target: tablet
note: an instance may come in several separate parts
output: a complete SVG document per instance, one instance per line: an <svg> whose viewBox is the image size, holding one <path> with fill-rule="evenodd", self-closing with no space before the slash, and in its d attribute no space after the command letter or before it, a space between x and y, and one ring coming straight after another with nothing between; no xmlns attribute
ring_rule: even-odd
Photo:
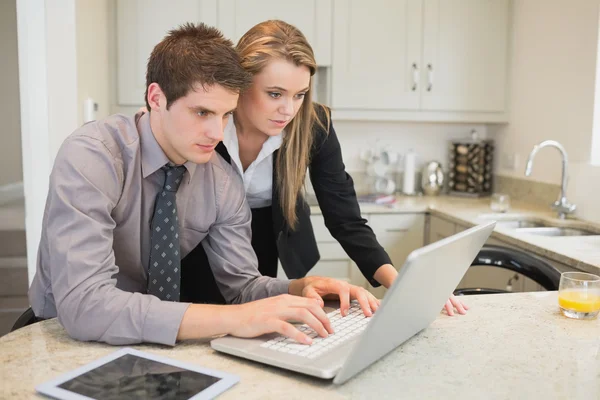
<svg viewBox="0 0 600 400"><path fill-rule="evenodd" d="M123 348L109 355L63 375L56 379L39 385L36 389L39 393L61 400L70 400L91 399L95 400L164 399L174 400L195 399L211 399L235 385L239 380L238 376L223 372L204 368L164 357L128 348Z"/></svg>

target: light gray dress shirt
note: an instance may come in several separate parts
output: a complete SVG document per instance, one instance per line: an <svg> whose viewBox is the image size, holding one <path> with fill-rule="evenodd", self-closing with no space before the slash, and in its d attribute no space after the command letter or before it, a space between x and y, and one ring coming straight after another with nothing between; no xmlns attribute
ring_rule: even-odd
<svg viewBox="0 0 600 400"><path fill-rule="evenodd" d="M146 294L148 265L150 253L150 226L156 194L161 190L164 176L160 168L169 161L151 132L149 114L138 113L133 117L116 115L84 125L67 138L59 150L51 175L37 262L37 270L29 292L29 299L36 316L43 318L57 317L72 338L87 341L100 341L119 345L146 342L174 345L183 315L190 304L162 301L154 296ZM221 293L229 303L242 303L288 292L289 282L261 276L257 268L257 260L251 245L251 213L245 198L243 182L233 168L215 152L206 164L185 163L187 171L177 194L177 210L179 218L181 255L186 256L201 240Z"/></svg>

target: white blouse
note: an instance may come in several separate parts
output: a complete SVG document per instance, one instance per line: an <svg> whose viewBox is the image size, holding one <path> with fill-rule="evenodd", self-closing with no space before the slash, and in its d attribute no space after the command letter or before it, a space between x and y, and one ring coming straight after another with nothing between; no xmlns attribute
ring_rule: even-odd
<svg viewBox="0 0 600 400"><path fill-rule="evenodd" d="M280 148L283 140L282 134L275 136L270 136L263 145L256 159L244 171L239 154L239 144L233 117L230 117L224 131L224 137L223 142L237 171L243 179L246 195L250 208L258 208L270 206L272 202L273 176L273 153Z"/></svg>

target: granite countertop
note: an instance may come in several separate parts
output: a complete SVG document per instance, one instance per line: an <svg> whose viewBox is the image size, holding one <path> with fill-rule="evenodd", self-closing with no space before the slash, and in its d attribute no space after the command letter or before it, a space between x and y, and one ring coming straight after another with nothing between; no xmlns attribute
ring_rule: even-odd
<svg viewBox="0 0 600 400"><path fill-rule="evenodd" d="M600 319L582 321L565 318L558 311L556 291L494 295L471 296L464 299L471 309L466 316L449 317L441 313L431 326L343 385L337 386L330 381L310 377L221 354L211 349L207 341L191 341L179 343L173 348L155 345L136 345L136 349L239 375L242 381L218 398L227 399L373 399L398 398L413 399L600 399ZM80 342L70 339L55 318L26 327L0 338L0 398L16 400L38 398L34 390L35 386L119 349L105 344Z"/></svg>
<svg viewBox="0 0 600 400"><path fill-rule="evenodd" d="M507 243L526 249L534 253L577 269L600 275L600 236L568 236L554 237L519 233L512 229L496 227L491 236ZM398 196L394 205L378 205L370 203L360 203L362 214L411 213L428 213L467 227L490 221L489 214L494 214L490 208L490 198L477 199L445 196ZM600 225L580 220L560 220L556 218L556 213L547 205L536 205L512 200L509 214L521 214L542 219L556 225L563 226L575 223L595 231L600 231ZM313 199L311 203L311 214L321 214L321 210ZM483 218L481 214L488 214L488 218Z"/></svg>

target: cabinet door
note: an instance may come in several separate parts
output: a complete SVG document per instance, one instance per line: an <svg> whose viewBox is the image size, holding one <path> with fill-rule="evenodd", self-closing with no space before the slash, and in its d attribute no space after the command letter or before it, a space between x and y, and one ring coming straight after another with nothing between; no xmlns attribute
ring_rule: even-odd
<svg viewBox="0 0 600 400"><path fill-rule="evenodd" d="M147 62L153 47L161 41L168 31L186 22L203 22L212 26L216 25L217 0L179 0L175 6L162 0L117 0L116 14L117 19L118 85L118 101L119 105L140 106L145 104L144 94L146 89L145 80Z"/></svg>
<svg viewBox="0 0 600 400"><path fill-rule="evenodd" d="M421 110L500 112L505 111L507 78L507 63L509 16L509 0L424 0L424 15L423 62L424 66Z"/></svg>
<svg viewBox="0 0 600 400"><path fill-rule="evenodd" d="M332 107L336 109L387 110L409 109L417 110L419 106L419 85L417 73L423 69L420 64L422 39L421 26L422 0L334 0L333 22L332 69Z"/></svg>
<svg viewBox="0 0 600 400"><path fill-rule="evenodd" d="M331 62L331 24L332 0L218 0L218 26L225 35L236 43L243 34L259 22L271 19L279 19L289 23L301 30L313 48L318 66L328 66Z"/></svg>
<svg viewBox="0 0 600 400"><path fill-rule="evenodd" d="M339 260L335 261L319 261L309 272L306 276L318 276L329 277L345 281L349 283L351 282L351 272L352 262L349 260Z"/></svg>
<svg viewBox="0 0 600 400"><path fill-rule="evenodd" d="M320 255L320 260L311 270L307 276L323 276L336 278L362 287L366 286L366 280L362 275L358 267L354 264L336 239L330 233L326 227L322 215L317 214L310 217Z"/></svg>
<svg viewBox="0 0 600 400"><path fill-rule="evenodd" d="M456 225L453 223L441 218L434 216L429 216L429 228L426 234L426 243L428 244L436 242L452 235L456 233Z"/></svg>
<svg viewBox="0 0 600 400"><path fill-rule="evenodd" d="M369 220L369 224L375 232L378 241L384 248L390 257L395 268L400 270L409 254L414 250L423 246L424 238L425 214L371 214ZM378 288L374 288L369 285L366 287L377 297L382 299L387 290L382 286Z"/></svg>
<svg viewBox="0 0 600 400"><path fill-rule="evenodd" d="M392 261L396 268L401 268L409 254L414 250L423 246L424 238L424 214L370 214L369 224L375 232L378 241L388 253Z"/></svg>

